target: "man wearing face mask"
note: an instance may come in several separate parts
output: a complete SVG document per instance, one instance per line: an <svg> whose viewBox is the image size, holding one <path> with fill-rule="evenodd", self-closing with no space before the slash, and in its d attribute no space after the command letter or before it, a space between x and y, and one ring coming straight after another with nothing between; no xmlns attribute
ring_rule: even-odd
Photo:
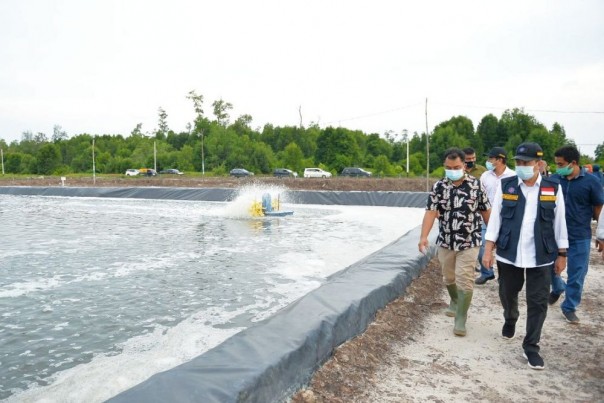
<svg viewBox="0 0 604 403"><path fill-rule="evenodd" d="M436 243L439 247L437 253L443 276L443 280L450 297L450 303L445 315L455 317L454 334L458 336L466 336L467 313L473 296L474 270L481 241L481 219L488 223L490 212L490 205L486 193L479 180L465 173L464 168L465 155L459 148L451 148L445 151L444 161L445 177L435 183L429 195L418 246L420 252L425 253L429 245L428 236L436 218L439 218L439 233Z"/></svg>
<svg viewBox="0 0 604 403"><path fill-rule="evenodd" d="M477 158L476 157L475 151L472 147L468 147L463 149L465 156L465 172L479 179L481 175L486 171L485 167L476 163Z"/></svg>
<svg viewBox="0 0 604 403"><path fill-rule="evenodd" d="M491 205L493 205L496 192L501 180L515 175L515 172L507 166L507 157L506 150L501 147L494 147L487 154L486 169L488 170L480 176L480 180L486 191ZM481 285L495 278L493 267L485 267L482 263L482 257L484 256L485 238L486 230L487 226L483 224L482 231L482 238L483 240L478 257L481 269L481 275L475 280L475 284Z"/></svg>
<svg viewBox="0 0 604 403"><path fill-rule="evenodd" d="M567 144L554 152L556 168L556 174L552 177L559 179L565 201L569 243L568 252L567 275L567 283L558 275L552 276L552 290L549 296L549 303L553 305L564 291L567 295L561 306L562 313L568 322L572 324L579 324L579 319L575 312L581 301L583 285L588 269L592 233L591 228L592 219L598 220L604 201L604 192L596 177L587 173L585 169L579 166L580 154L576 147Z"/></svg>
<svg viewBox="0 0 604 403"><path fill-rule="evenodd" d="M541 147L535 143L522 143L518 147L514 158L516 162L516 176L501 180L494 199L493 210L486 234L486 242L483 264L486 268L493 264L493 251L496 245L496 256L499 275L499 294L505 321L501 333L503 338L509 340L515 336L516 324L519 317L518 304L518 295L526 282L526 299L527 307L526 334L522 345L529 367L536 369L544 369L544 362L539 353L540 349L539 344L541 333L547 312L552 266L558 274L566 267L566 249L568 245L564 198L557 181L540 176L538 161L544 156Z"/></svg>

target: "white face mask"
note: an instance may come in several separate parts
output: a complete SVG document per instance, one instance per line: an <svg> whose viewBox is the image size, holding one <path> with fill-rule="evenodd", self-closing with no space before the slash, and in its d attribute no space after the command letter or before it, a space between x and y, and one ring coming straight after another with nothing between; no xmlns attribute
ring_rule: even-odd
<svg viewBox="0 0 604 403"><path fill-rule="evenodd" d="M453 181L456 181L462 178L464 174L464 170L463 169L453 170L445 169L445 174L447 178Z"/></svg>
<svg viewBox="0 0 604 403"><path fill-rule="evenodd" d="M495 169L495 168L494 164L489 161L486 161L486 166L487 170L491 171Z"/></svg>
<svg viewBox="0 0 604 403"><path fill-rule="evenodd" d="M531 179L534 175L534 166L516 166L516 172L519 178L523 180L526 180Z"/></svg>

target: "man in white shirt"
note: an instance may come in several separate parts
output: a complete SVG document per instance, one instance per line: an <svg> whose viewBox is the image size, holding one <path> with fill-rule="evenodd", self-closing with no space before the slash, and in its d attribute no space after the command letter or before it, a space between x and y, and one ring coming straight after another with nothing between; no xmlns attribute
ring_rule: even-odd
<svg viewBox="0 0 604 403"><path fill-rule="evenodd" d="M502 180L495 196L492 212L486 234L486 242L483 264L486 268L493 264L493 251L496 245L496 256L499 275L499 294L505 322L502 329L502 337L509 340L515 336L516 323L519 317L518 304L518 295L526 282L527 317L526 322L526 335L523 341L524 355L532 369L544 369L544 362L539 353L539 343L542 329L547 313L552 266L557 274L565 270L568 244L564 198L558 182L540 176L538 161L544 156L541 147L535 143L522 143L517 148L515 158L517 175Z"/></svg>
<svg viewBox="0 0 604 403"><path fill-rule="evenodd" d="M486 162L486 171L480 176L480 180L486 192L490 203L493 204L496 192L502 179L509 177L514 176L515 172L507 166L507 154L505 149L501 147L494 147L486 154L488 158ZM486 282L495 278L493 267L485 267L482 263L482 258L484 254L486 229L487 227L483 222L482 231L482 243L480 249L478 258L480 266L480 276L475 280L475 284L480 285L485 284Z"/></svg>
<svg viewBox="0 0 604 403"><path fill-rule="evenodd" d="M602 257L604 260L604 208L603 208L600 213L600 214L596 231L596 246L598 251L602 253Z"/></svg>

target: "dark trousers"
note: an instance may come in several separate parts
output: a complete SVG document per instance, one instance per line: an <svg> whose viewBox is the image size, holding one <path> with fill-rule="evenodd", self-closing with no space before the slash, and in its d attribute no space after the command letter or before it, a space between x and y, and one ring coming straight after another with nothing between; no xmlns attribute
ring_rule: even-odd
<svg viewBox="0 0 604 403"><path fill-rule="evenodd" d="M506 324L515 325L519 317L518 304L518 294L522 290L526 277L526 294L527 308L526 335L523 342L523 349L528 352L539 352L539 344L542 328L547 314L551 277L551 270L553 265L529 268L520 268L513 265L497 261L497 265L499 272L499 297L504 310L503 314Z"/></svg>

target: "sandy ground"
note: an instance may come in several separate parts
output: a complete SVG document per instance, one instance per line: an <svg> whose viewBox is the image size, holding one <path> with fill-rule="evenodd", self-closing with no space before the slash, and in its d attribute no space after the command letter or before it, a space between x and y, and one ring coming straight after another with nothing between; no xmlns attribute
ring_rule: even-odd
<svg viewBox="0 0 604 403"><path fill-rule="evenodd" d="M581 320L580 325L571 325L564 320L559 305L562 300L550 307L541 338L541 354L545 361L545 370L539 371L529 368L522 354L522 342L525 332L526 309L523 292L521 296L520 318L515 338L507 341L500 336L503 322L496 280L475 288L474 298L469 314L466 337L453 336L453 319L444 315L448 296L441 284L440 269L434 259L428 267L410 286L406 295L394 301L376 315L376 319L365 333L339 347L331 358L315 375L309 386L292 397L293 402L464 402L470 401L507 402L529 401L538 402L604 402L604 263L600 255L593 249L582 302L577 313Z"/></svg>

